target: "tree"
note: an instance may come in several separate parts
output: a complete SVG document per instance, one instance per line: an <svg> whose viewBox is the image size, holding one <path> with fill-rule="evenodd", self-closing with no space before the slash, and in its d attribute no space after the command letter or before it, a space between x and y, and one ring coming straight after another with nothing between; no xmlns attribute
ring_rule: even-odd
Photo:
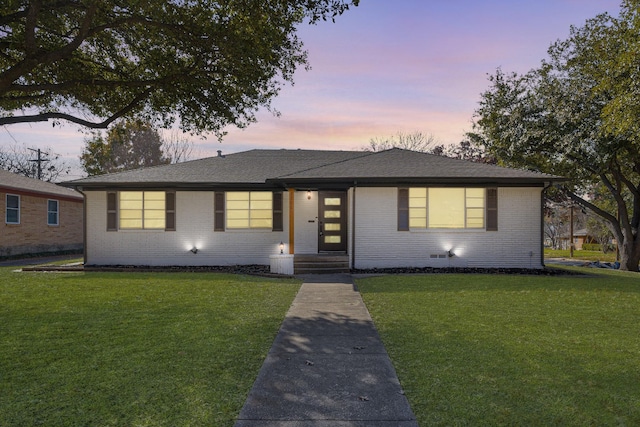
<svg viewBox="0 0 640 427"><path fill-rule="evenodd" d="M90 139L85 140L85 146L80 157L82 165L89 176L160 165L170 163L171 159L166 156L162 150L163 142L158 132L153 129L149 123L139 121L127 122L121 121L108 130L105 138L100 134L96 134Z"/></svg>
<svg viewBox="0 0 640 427"><path fill-rule="evenodd" d="M375 152L387 150L393 148L399 148L407 150L422 152L429 152L434 148L436 141L434 134L427 134L420 131L416 131L412 133L397 132L397 134L389 137L383 138L378 137L370 139L368 146L362 147L363 151L370 151Z"/></svg>
<svg viewBox="0 0 640 427"><path fill-rule="evenodd" d="M491 87L481 95L480 105L475 113L474 129L470 136L480 141L502 164L530 169L566 177L570 179L560 189L572 200L601 218L608 226L619 243L621 269L637 271L640 258L640 239L638 235L640 220L640 139L634 125L624 126L612 124L627 123L626 114L616 114L619 98L636 92L637 74L629 74L629 48L637 49L640 45L640 6L638 0L627 0L622 3L621 14L617 19L605 13L587 21L583 27L571 27L569 39L552 44L548 52L549 57L540 67L522 75L504 73L499 69L490 77ZM609 206L589 197L595 187L601 185L606 189L609 199L614 202ZM630 77L613 82L609 77L618 75ZM639 64L635 59L636 73Z"/></svg>
<svg viewBox="0 0 640 427"><path fill-rule="evenodd" d="M309 0L215 1L210 0L169 2L147 1L63 1L22 0L3 2L0 9L0 125L53 120L54 125L64 119L90 128L105 129L118 118L141 118L157 126L169 128L177 121L183 130L193 133L214 132L220 138L226 125L244 127L255 120L255 113L259 107L268 107L284 82L293 83L293 74L298 66L308 66L306 51L297 36L297 29L302 22L314 23L340 15L360 0Z"/></svg>
<svg viewBox="0 0 640 427"><path fill-rule="evenodd" d="M66 162L60 159L60 155L53 153L49 147L41 151L42 155L40 161L40 177L38 177L38 161L37 156L34 152L38 150L36 150L14 144L16 145L0 146L0 169L7 170L30 178L39 179L49 182L57 182L61 174L68 174L72 168Z"/></svg>
<svg viewBox="0 0 640 427"><path fill-rule="evenodd" d="M495 158L488 153L482 145L477 143L471 139L466 139L461 141L456 145L451 145L437 144L437 138L432 134L428 134L421 131L416 131L412 133L407 133L399 132L391 137L381 138L379 137L370 139L369 145L362 148L363 151L370 151L375 152L387 150L393 148L397 148L420 152L458 159L482 163L496 164Z"/></svg>

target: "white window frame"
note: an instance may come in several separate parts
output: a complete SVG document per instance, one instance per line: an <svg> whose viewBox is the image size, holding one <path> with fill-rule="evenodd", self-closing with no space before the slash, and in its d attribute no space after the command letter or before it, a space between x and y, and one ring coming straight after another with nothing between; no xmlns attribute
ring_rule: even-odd
<svg viewBox="0 0 640 427"><path fill-rule="evenodd" d="M451 189L460 189L464 190L464 195L463 218L464 222L461 227L437 227L429 226L431 201L431 189L436 188L444 188L442 187L409 187L409 210L408 214L410 230L485 230L487 221L486 215L487 197L487 193L486 188L480 187L451 187ZM469 189L481 189L484 193L483 207L469 206L469 200L474 198L467 194ZM422 206L410 206L416 202L412 202L411 191L412 188L421 190L426 188L426 198L425 203L418 203ZM469 214L474 211L482 212L482 227L472 227L468 225L469 219ZM426 222L426 226L411 226L412 218L423 218ZM415 214L419 210L420 215Z"/></svg>
<svg viewBox="0 0 640 427"><path fill-rule="evenodd" d="M52 226L59 226L59 224L60 204L58 200L52 199L48 199L47 202L47 225ZM55 219L56 219L55 223L50 222L50 214L53 214L51 213L55 213ZM56 205L55 211L50 210L50 204L51 202L55 202L55 207Z"/></svg>
<svg viewBox="0 0 640 427"><path fill-rule="evenodd" d="M6 210L5 215L5 223L8 224L20 224L21 210L21 199L20 195L7 193L5 199L5 206ZM17 221L15 222L10 222L8 217L9 211L9 210L13 210L17 211ZM17 197L18 203L18 204L17 208L9 207L9 199L10 195L12 197Z"/></svg>
<svg viewBox="0 0 640 427"><path fill-rule="evenodd" d="M126 190L118 192L117 205L117 229L126 231L128 230L137 231L143 230L148 231L164 231L166 228L166 191L150 190ZM136 211L136 209L123 208L123 200L121 199L122 193L141 193L142 197L142 207L140 208L141 216L141 227L122 227L123 215L123 211L131 210ZM160 227L151 227L146 225L145 222L147 219L145 215L145 211L162 211L164 216L164 224ZM146 201L145 196L146 193L157 193L164 193L163 208L161 209L157 209L149 208L145 206Z"/></svg>
<svg viewBox="0 0 640 427"><path fill-rule="evenodd" d="M273 226L273 192L269 191L229 191L225 193L225 229L229 231L238 230L272 230ZM248 204L248 208L235 208L231 207L236 200L230 200L229 195L235 193L248 193L248 199L246 200ZM252 195L257 194L257 193L270 195L269 208L256 208L252 206L254 201L255 202L259 203L267 201L259 199L258 200L252 199ZM246 216L247 226L230 226L231 222L237 219L232 217L234 212L246 212ZM269 218L255 218L254 215L258 212L265 212L269 211ZM252 225L253 220L260 221L266 219L269 221L268 225L262 225L258 226Z"/></svg>

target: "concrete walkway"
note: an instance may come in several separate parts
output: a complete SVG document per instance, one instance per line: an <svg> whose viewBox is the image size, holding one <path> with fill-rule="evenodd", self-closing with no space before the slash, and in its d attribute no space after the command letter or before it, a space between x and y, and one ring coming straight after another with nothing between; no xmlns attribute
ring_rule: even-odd
<svg viewBox="0 0 640 427"><path fill-rule="evenodd" d="M359 293L348 275L307 276L288 313L234 426L279 427L383 427L417 427L415 418L403 393L394 369Z"/></svg>

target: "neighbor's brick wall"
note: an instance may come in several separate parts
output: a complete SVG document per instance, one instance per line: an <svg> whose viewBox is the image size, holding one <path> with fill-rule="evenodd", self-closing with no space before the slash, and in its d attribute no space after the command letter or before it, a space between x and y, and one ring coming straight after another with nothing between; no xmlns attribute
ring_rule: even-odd
<svg viewBox="0 0 640 427"><path fill-rule="evenodd" d="M30 253L53 252L67 250L81 250L83 246L83 201L76 201L60 200L53 196L49 197L45 196L39 197L31 195L20 194L20 224L6 224L6 192L0 192L0 256L6 256ZM47 224L47 200L59 200L59 225L51 226Z"/></svg>

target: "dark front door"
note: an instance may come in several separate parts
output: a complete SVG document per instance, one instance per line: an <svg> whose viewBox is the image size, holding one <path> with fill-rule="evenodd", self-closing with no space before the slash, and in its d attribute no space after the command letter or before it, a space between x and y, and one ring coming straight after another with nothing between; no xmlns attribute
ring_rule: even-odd
<svg viewBox="0 0 640 427"><path fill-rule="evenodd" d="M347 225L346 192L336 191L319 191L319 239L319 251L324 252L347 252Z"/></svg>

